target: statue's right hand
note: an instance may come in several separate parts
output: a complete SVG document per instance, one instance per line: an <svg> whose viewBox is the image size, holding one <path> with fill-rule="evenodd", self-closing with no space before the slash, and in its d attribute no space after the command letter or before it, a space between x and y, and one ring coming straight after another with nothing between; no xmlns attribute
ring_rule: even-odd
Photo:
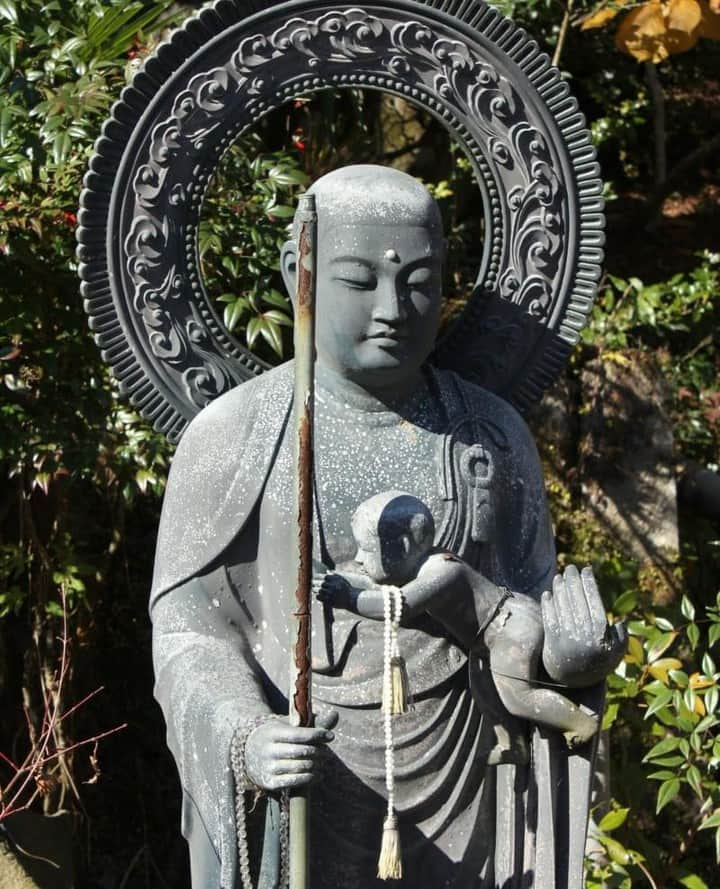
<svg viewBox="0 0 720 889"><path fill-rule="evenodd" d="M274 791L302 786L317 780L321 775L322 763L326 750L326 745L335 738L331 729L337 724L338 716L336 711L317 716L315 728L292 727L286 719L271 719L256 728L249 734L245 746L245 771L249 779L262 790Z"/></svg>

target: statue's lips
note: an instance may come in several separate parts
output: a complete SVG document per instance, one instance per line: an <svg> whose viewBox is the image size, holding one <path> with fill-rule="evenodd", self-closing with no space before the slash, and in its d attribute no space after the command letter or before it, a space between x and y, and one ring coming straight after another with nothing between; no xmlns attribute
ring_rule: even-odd
<svg viewBox="0 0 720 889"><path fill-rule="evenodd" d="M407 334L396 330L382 330L368 334L365 339L372 342L377 345L395 345L405 342L408 338Z"/></svg>

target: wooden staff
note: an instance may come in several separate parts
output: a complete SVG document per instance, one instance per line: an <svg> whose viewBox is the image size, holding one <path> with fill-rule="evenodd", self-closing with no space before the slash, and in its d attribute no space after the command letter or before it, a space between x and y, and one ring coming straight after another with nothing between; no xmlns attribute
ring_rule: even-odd
<svg viewBox="0 0 720 889"><path fill-rule="evenodd" d="M315 313L317 222L314 194L300 195L297 218L301 226L297 240L297 260L294 341L295 353L294 422L296 441L296 473L295 478L297 539L295 549L297 585L291 606L291 675L289 701L289 716L292 725L309 727L313 725L311 698L311 619L313 523L313 426L314 404ZM289 815L289 889L309 889L309 794L306 787L291 793Z"/></svg>

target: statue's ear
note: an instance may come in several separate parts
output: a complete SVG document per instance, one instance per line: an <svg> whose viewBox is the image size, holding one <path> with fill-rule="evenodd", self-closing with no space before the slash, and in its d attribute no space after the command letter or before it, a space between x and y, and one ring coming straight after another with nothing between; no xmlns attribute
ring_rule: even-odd
<svg viewBox="0 0 720 889"><path fill-rule="evenodd" d="M294 302L296 286L297 254L297 249L295 241L289 240L282 246L280 257L281 271L284 283L290 299Z"/></svg>

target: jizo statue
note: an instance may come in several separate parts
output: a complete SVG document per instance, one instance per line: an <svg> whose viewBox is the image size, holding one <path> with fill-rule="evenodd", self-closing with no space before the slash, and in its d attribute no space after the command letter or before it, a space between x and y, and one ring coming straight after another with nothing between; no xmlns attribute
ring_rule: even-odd
<svg viewBox="0 0 720 889"><path fill-rule="evenodd" d="M594 155L564 86L533 44L481 3L440 11L413 1L369 12L341 4L334 12L314 2L273 7L249 20L244 3L225 1L205 20L209 61L184 74L159 51L173 105L158 107L130 96L117 127L156 121L148 149L109 129L132 161L123 167L100 140L93 175L110 176L129 204L93 196L90 176L80 251L88 311L120 379L142 409L179 443L168 482L157 546L151 602L156 689L183 788L182 828L190 848L193 889L281 889L288 874L287 801L309 786L309 882L291 870L291 889L367 889L390 884L416 889L580 889L593 760L603 707L604 679L625 653L625 629L608 624L591 569L558 569L541 470L532 437L514 406L547 383L589 311L602 239ZM315 337L312 508L304 516L312 553L311 726L288 717L295 566L290 554L297 531L294 362L264 372L238 347L229 348L208 312L198 310L192 234L198 203L172 179L178 165L205 183L203 164L216 138L218 154L229 137L209 127L209 114L238 114L235 97L252 81L248 108L265 89L286 98L282 67L305 66L319 40L309 90L341 83L355 64L375 87L417 84L415 100L432 106L441 73L466 103L468 142L492 209L505 188L504 209L489 213L486 260L470 309L484 319L475 337L467 320L452 356L437 345L445 241L438 206L418 180L388 167L357 165L337 169L312 183L318 238L314 257ZM305 255L297 246L304 220L297 217L279 258L286 289L294 299ZM493 364L486 353L509 328L508 353ZM549 353L553 356L534 388L506 381L531 376ZM477 386L477 367L508 367L520 363L501 380L488 372ZM110 335L147 344L113 353ZM173 51L191 54L179 37ZM97 287L107 281L114 303ZM114 240L93 234L119 229Z"/></svg>
<svg viewBox="0 0 720 889"><path fill-rule="evenodd" d="M341 167L313 184L318 216L315 439L316 561L328 568L360 562L351 518L364 501L385 491L409 491L427 505L436 561L453 555L464 564L411 601L399 635L415 708L397 718L395 728L395 805L402 842L403 886L471 886L495 879L504 837L496 814L510 812L518 801L517 777L510 788L499 786L497 761L516 759L515 770L533 771L527 746L535 724L552 725L561 754L592 739L601 713L575 704L552 687L534 686L541 658L551 682L572 688L593 686L616 666L624 650L623 636L608 628L591 574L570 569L557 577L552 533L536 451L525 425L510 405L452 373L425 367L438 327L443 240L439 211L424 187L405 174L377 166ZM376 886L379 835L386 807L382 699L383 607L375 614L325 593L313 614L313 676L316 728L292 728L282 718L287 681L289 606L293 583L286 556L293 515L292 447L287 432L294 371L290 362L217 399L189 425L173 461L159 536L152 606L157 687L186 794L186 835L191 845L194 886L219 886L235 872L234 779L266 794L316 781L312 796L312 887ZM500 708L475 661L487 653L490 672L497 661L499 698L516 717L509 732L522 739L503 756L495 749ZM380 526L376 539L380 565L391 581L412 580L415 572L398 570L392 536ZM281 253L288 292L295 293L296 245L290 240ZM233 776L229 758L232 739L239 732L244 738L244 776ZM404 535L406 558L415 563L412 535ZM539 603L544 592L545 629ZM553 827L537 823L538 834Z"/></svg>

